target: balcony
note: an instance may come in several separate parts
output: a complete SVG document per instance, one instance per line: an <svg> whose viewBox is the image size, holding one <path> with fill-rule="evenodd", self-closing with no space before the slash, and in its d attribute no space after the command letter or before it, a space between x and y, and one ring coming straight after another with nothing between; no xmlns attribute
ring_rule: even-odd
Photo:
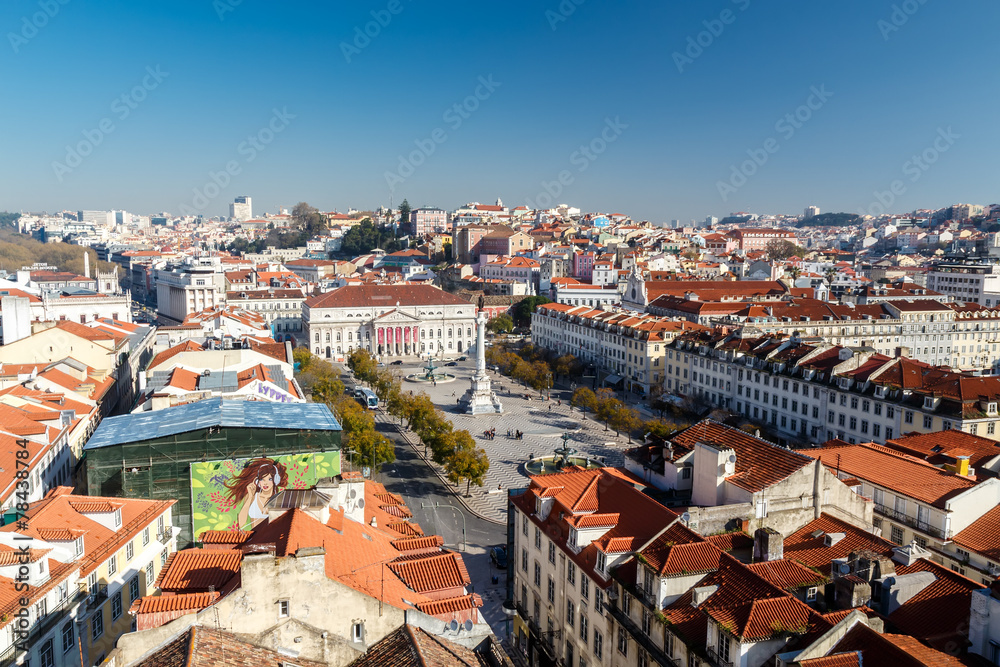
<svg viewBox="0 0 1000 667"><path fill-rule="evenodd" d="M76 605L85 599L86 594L81 590L74 594L70 595L56 606L48 611L45 616L36 621L29 631L25 639L25 644L29 647L33 646L52 630L54 626L59 625L70 618L69 614ZM14 664L17 654L14 646L12 646L0 656L0 667L8 667Z"/></svg>
<svg viewBox="0 0 1000 667"><path fill-rule="evenodd" d="M734 663L728 660L725 660L720 657L715 646L708 646L706 649L709 657L713 665L717 667L733 667Z"/></svg>
<svg viewBox="0 0 1000 667"><path fill-rule="evenodd" d="M910 527L937 538L946 541L951 539L950 532L926 523L904 513L898 512L894 509L887 506L874 503L874 512L896 522Z"/></svg>
<svg viewBox="0 0 1000 667"><path fill-rule="evenodd" d="M640 628L628 617L618 605L614 604L604 606L618 624L624 627L634 641L647 652L655 664L665 667L675 667L679 664L666 655L660 647L655 644L651 637L642 632ZM653 627L659 631L661 627L658 620L652 619Z"/></svg>

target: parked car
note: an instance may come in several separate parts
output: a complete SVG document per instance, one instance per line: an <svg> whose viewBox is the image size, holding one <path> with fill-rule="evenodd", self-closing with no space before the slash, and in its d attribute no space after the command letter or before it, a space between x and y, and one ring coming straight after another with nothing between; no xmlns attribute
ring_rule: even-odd
<svg viewBox="0 0 1000 667"><path fill-rule="evenodd" d="M389 365L402 365L404 361L400 360L396 360L390 363L392 364Z"/></svg>
<svg viewBox="0 0 1000 667"><path fill-rule="evenodd" d="M445 366L449 367L453 367L458 365L457 362L452 361L445 364Z"/></svg>
<svg viewBox="0 0 1000 667"><path fill-rule="evenodd" d="M458 358L457 361L462 362L466 361L467 359L467 357L466 356L462 356Z"/></svg>
<svg viewBox="0 0 1000 667"><path fill-rule="evenodd" d="M491 548L490 553L490 561L499 568L507 568L507 548L503 545L499 545Z"/></svg>

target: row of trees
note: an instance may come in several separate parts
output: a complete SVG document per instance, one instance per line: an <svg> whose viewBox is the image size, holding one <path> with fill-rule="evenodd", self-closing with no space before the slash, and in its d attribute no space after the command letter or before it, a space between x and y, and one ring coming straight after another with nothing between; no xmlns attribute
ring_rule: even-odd
<svg viewBox="0 0 1000 667"><path fill-rule="evenodd" d="M661 419L642 420L637 411L629 407L615 397L614 392L607 388L600 388L595 392L589 388L581 387L572 394L571 405L579 408L585 413L590 412L598 420L604 422L606 431L609 427L620 433L627 433L630 443L632 435L638 432L665 438L685 425Z"/></svg>
<svg viewBox="0 0 1000 667"><path fill-rule="evenodd" d="M369 385L383 404L388 413L396 417L419 437L425 448L425 456L429 447L433 461L443 466L450 481L458 486L463 480L467 483L466 495L468 495L472 484L482 487L489 467L489 461L485 451L476 446L475 440L467 430L454 430L452 423L434 405L426 393L415 394L403 391L399 379L387 369L378 367L376 361L367 350L357 349L348 356L348 364L357 379Z"/></svg>
<svg viewBox="0 0 1000 667"><path fill-rule="evenodd" d="M377 431L372 413L363 407L354 397L347 393L335 367L325 360L310 353L305 347L295 349L293 354L299 373L299 383L307 391L312 393L313 401L327 404L341 423L343 430L342 448L344 452L350 452L350 462L378 469L381 464L395 461L394 443Z"/></svg>
<svg viewBox="0 0 1000 667"><path fill-rule="evenodd" d="M556 356L545 349L528 344L516 350L503 345L492 346L486 350L486 360L489 365L499 367L501 373L507 375L540 393L552 386L554 379L560 376L570 377L579 375L584 367L575 356L571 354Z"/></svg>

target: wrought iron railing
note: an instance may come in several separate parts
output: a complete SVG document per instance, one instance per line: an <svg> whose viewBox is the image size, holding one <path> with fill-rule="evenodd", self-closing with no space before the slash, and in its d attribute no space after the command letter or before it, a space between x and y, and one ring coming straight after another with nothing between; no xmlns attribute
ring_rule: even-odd
<svg viewBox="0 0 1000 667"><path fill-rule="evenodd" d="M875 503L874 508L875 512L892 520L943 540L950 540L950 532L922 521L917 518L898 511L890 507Z"/></svg>

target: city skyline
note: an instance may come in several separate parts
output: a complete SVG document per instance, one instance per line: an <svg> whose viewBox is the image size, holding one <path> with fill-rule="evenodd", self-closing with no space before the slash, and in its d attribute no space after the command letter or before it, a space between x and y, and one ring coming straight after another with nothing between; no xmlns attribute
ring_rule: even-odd
<svg viewBox="0 0 1000 667"><path fill-rule="evenodd" d="M323 210L365 209L402 202L452 209L470 201L544 207L565 202L587 211L619 212L658 223L749 211L798 215L811 204L826 212L897 212L961 202L992 203L996 171L985 166L998 132L990 112L993 95L978 75L996 61L980 40L970 39L941 46L941 35L990 21L998 9L983 2L955 7L932 3L843 3L835 8L761 6L749 0L735 0L691 7L604 6L578 1L487 7L388 0L337 10L292 3L279 9L232 0L174 3L169 9L110 2L94 8L56 1L10 3L0 10L7 41L0 68L21 102L7 106L10 128L0 142L6 155L0 210L114 209L224 216L236 195L251 194L256 214L307 201ZM969 100L942 99L944 91L966 90Z"/></svg>

